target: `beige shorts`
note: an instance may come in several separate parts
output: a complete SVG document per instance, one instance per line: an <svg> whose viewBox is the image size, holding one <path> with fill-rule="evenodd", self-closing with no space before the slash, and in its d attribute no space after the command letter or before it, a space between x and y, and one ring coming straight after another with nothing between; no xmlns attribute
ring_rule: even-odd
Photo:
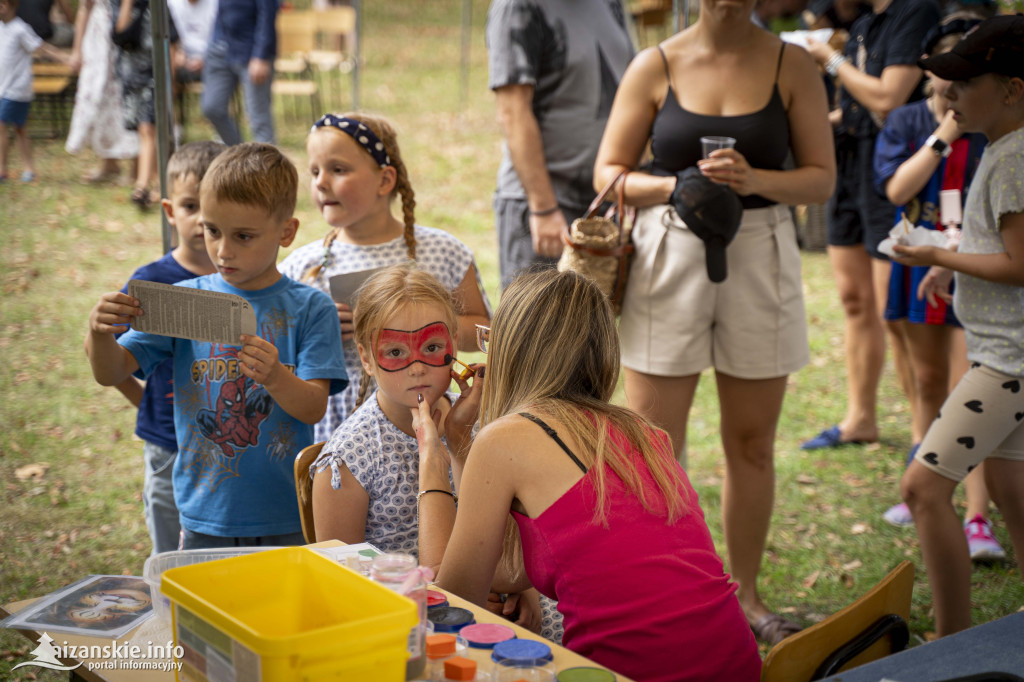
<svg viewBox="0 0 1024 682"><path fill-rule="evenodd" d="M659 376L684 376L698 373L709 367L738 378L761 379L780 377L795 371L810 361L800 271L800 257L790 210L783 206L744 210L740 231L727 249L728 276L721 284L712 283L707 276L704 245L666 204L639 210L633 236L636 249L625 294L620 325L623 365L636 371Z"/></svg>
<svg viewBox="0 0 1024 682"><path fill-rule="evenodd" d="M988 457L1024 461L1024 379L1004 374L983 365L974 365L961 379L945 401L938 416L929 428L915 456L916 461L948 479L960 481L979 463Z"/></svg>

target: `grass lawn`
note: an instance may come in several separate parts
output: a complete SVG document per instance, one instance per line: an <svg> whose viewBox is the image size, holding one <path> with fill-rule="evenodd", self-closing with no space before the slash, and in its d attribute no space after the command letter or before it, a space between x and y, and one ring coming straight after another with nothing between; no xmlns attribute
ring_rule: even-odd
<svg viewBox="0 0 1024 682"><path fill-rule="evenodd" d="M26 187L16 182L0 185L0 353L9 369L0 375L0 604L41 595L89 574L140 574L150 547L143 519L141 442L133 435L134 411L115 391L98 386L92 379L81 345L90 310L101 293L119 288L136 267L161 255L158 213L140 214L129 201L129 185L88 187L76 180L93 163L90 155L68 156L61 140L35 140L39 181ZM805 624L819 620L860 595L905 557L918 567L910 629L920 637L934 628L930 596L914 531L888 527L880 513L898 499L897 485L909 443L909 413L889 364L881 387L879 408L882 442L811 454L798 450L799 442L840 419L845 406L841 311L825 255L804 253L804 280L812 353L811 365L791 377L777 442L777 499L761 581L767 604ZM459 87L460 1L439 0L429 3L366 3L362 107L392 117L417 196L418 221L451 231L474 249L492 304L498 302L496 244L492 226L491 199L501 144L487 83L483 25L487 2L475 0L468 86L462 107ZM720 493L723 465L718 435L717 399L710 374L701 385L691 419L689 472L721 551ZM974 568L974 623L1004 616L1024 606L1024 587L1014 562ZM279 120L280 140L308 184L303 143L311 119ZM35 646L12 631L0 632L0 679ZM298 246L321 238L327 228L300 190ZM25 479L18 470L31 463L45 464L45 474ZM1009 540L998 512L993 511L997 536L1009 552ZM208 134L210 129L198 121L188 128L192 140ZM16 153L11 173L21 172Z"/></svg>

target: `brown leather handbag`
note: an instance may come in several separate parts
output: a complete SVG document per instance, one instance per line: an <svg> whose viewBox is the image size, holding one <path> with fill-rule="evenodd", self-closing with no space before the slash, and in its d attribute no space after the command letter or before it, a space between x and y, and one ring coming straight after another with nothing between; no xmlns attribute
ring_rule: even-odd
<svg viewBox="0 0 1024 682"><path fill-rule="evenodd" d="M605 186L592 202L584 216L575 220L563 234L564 248L557 267L559 271L574 271L594 281L609 300L616 315L620 312L631 259L634 249L630 238L635 210L625 210L625 179L629 171L624 170ZM607 195L618 184L616 204L602 217L597 214Z"/></svg>

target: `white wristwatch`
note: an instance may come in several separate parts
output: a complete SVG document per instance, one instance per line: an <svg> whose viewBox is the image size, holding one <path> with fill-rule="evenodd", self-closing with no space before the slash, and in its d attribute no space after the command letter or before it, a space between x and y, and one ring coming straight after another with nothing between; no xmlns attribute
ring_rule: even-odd
<svg viewBox="0 0 1024 682"><path fill-rule="evenodd" d="M933 134L934 135L929 136L925 142L925 146L929 148L938 156L942 158L948 157L952 152L952 146Z"/></svg>

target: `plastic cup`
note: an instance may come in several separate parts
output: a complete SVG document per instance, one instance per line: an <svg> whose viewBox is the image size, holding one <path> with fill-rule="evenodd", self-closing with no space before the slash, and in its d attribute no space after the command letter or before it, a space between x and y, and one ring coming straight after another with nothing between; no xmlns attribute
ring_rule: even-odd
<svg viewBox="0 0 1024 682"><path fill-rule="evenodd" d="M957 189L952 189L948 190L941 190L939 193L940 213L941 223L946 226L953 225L959 225L962 221L962 213L961 192Z"/></svg>
<svg viewBox="0 0 1024 682"><path fill-rule="evenodd" d="M492 676L492 682L557 682L552 663L548 663L544 666L508 667L497 666Z"/></svg>
<svg viewBox="0 0 1024 682"><path fill-rule="evenodd" d="M721 149L730 149L734 148L736 142L735 138L724 136L703 136L701 140L703 158L707 159L714 150Z"/></svg>

